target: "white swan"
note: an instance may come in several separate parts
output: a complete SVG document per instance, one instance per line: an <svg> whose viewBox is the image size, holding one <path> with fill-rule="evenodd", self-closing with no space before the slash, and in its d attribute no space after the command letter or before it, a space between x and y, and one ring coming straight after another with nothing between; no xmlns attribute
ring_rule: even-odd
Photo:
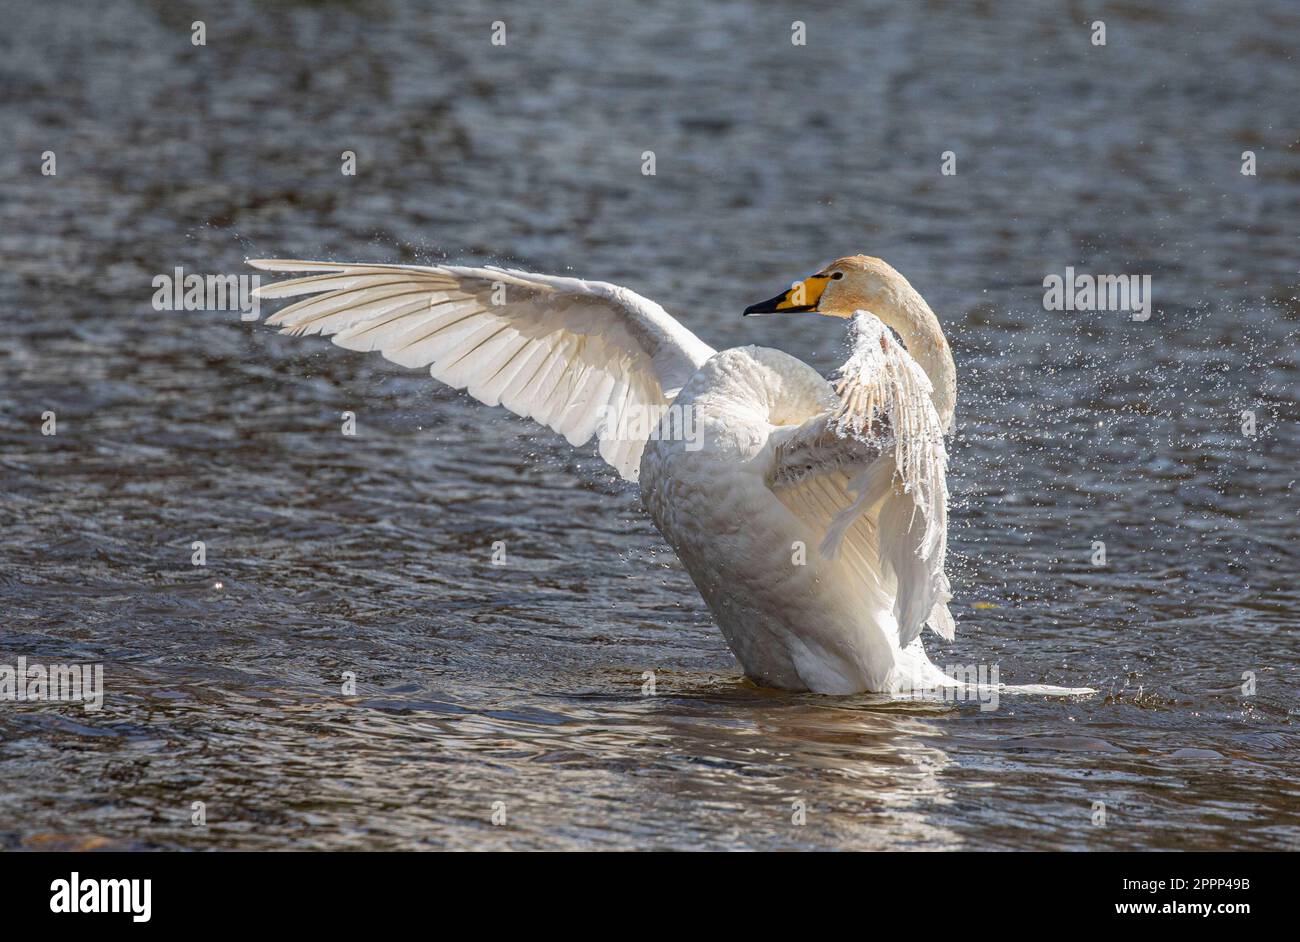
<svg viewBox="0 0 1300 942"><path fill-rule="evenodd" d="M951 640L950 589L944 570L947 495L944 433L951 430L956 396L954 359L936 317L906 279L879 258L845 257L745 313L808 312L851 319L852 354L831 385L808 365L779 350L751 346L715 352L651 300L616 285L488 267L379 265L256 259L248 263L266 271L308 273L306 277L260 286L259 298L309 296L267 319L287 333L328 335L342 348L379 352L398 365L429 368L434 378L561 432L576 447L597 436L601 455L626 481L639 481L645 507L694 580L745 673L760 685L833 694L966 688L931 665L920 643L923 626ZM1085 693L1083 689L1032 687L1020 692Z"/></svg>

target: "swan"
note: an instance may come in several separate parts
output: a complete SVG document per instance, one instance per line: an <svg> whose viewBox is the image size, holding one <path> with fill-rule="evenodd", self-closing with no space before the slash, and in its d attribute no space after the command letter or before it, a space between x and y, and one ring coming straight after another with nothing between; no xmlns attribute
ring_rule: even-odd
<svg viewBox="0 0 1300 942"><path fill-rule="evenodd" d="M952 352L933 311L903 276L879 258L860 255L838 259L769 300L747 307L745 316L806 313L846 320L851 353L831 382L789 353L753 345L715 351L653 301L615 284L499 268L252 259L254 269L300 276L258 286L259 299L301 298L265 320L290 335L324 335L348 350L375 351L403 367L428 368L435 379L553 429L577 447L597 437L599 454L625 480L639 484L644 508L692 578L747 677L763 686L836 695L870 692L899 695L974 688L940 670L927 658L920 635L925 628L950 641L955 630L946 564L947 503L945 435L953 429L957 377ZM1091 694L1088 688L998 686L1004 692Z"/></svg>

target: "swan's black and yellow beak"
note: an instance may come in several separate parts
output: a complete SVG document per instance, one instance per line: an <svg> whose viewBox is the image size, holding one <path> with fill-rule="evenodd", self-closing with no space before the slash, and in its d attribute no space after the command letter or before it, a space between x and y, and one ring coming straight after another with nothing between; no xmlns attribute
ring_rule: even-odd
<svg viewBox="0 0 1300 942"><path fill-rule="evenodd" d="M750 306L744 310L743 316L777 313L811 312L816 310L819 301L831 276L817 273L793 284L790 289L770 299Z"/></svg>

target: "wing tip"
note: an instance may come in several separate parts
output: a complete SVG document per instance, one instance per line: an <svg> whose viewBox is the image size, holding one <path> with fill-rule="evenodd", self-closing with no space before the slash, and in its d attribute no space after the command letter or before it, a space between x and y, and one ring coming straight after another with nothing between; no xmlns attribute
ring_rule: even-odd
<svg viewBox="0 0 1300 942"><path fill-rule="evenodd" d="M953 641L955 637L955 621L946 603L938 603L933 607L927 625L941 638L948 641Z"/></svg>
<svg viewBox="0 0 1300 942"><path fill-rule="evenodd" d="M353 266L347 263L338 263L296 259L245 258L245 263L251 267L262 271L281 272L301 272L305 271L322 272L342 272Z"/></svg>

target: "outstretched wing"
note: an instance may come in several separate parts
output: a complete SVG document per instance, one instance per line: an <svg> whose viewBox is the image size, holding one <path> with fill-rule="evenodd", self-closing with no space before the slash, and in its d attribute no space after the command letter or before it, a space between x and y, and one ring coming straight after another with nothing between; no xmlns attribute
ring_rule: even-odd
<svg viewBox="0 0 1300 942"><path fill-rule="evenodd" d="M946 604L952 596L945 571L947 515L946 456L941 419L933 406L929 378L879 319L861 311L854 319L853 353L834 379L838 405L789 431L778 431L770 487L783 504L817 532L825 535L819 550L823 556L842 558L872 594L893 600L901 647L911 643L927 623L938 635L951 640L955 626Z"/></svg>
<svg viewBox="0 0 1300 942"><path fill-rule="evenodd" d="M271 299L312 295L275 313L266 322L294 335L323 334L346 349L381 352L388 360L410 368L428 367L433 377L490 405L500 405L562 433L575 447L598 435L601 456L627 480L636 481L648 432L688 378L715 352L651 300L616 285L488 267L380 265L284 260L249 260L260 270L311 274L259 287L257 297Z"/></svg>

